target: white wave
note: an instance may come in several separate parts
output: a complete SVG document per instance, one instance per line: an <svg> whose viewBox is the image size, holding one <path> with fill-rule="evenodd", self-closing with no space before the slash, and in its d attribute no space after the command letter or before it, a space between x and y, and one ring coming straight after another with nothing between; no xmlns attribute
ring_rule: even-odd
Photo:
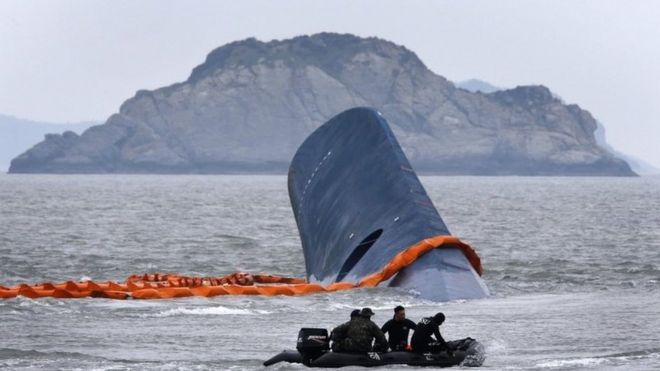
<svg viewBox="0 0 660 371"><path fill-rule="evenodd" d="M261 310L255 310L235 308L229 308L220 306L218 307L194 308L175 308L160 312L150 316L157 317L167 317L183 315L253 315L268 314L272 312Z"/></svg>
<svg viewBox="0 0 660 371"><path fill-rule="evenodd" d="M504 340L502 339L491 339L485 342L486 351L491 354L508 354L508 347Z"/></svg>
<svg viewBox="0 0 660 371"><path fill-rule="evenodd" d="M91 299L85 304L91 307L106 308L111 310L120 309L139 309L146 308L163 307L168 305L166 302L157 300L114 300L110 299L104 300L95 299Z"/></svg>
<svg viewBox="0 0 660 371"><path fill-rule="evenodd" d="M536 365L537 367L546 368L560 368L580 366L583 367L590 367L602 365L604 363L608 362L608 360L603 358L578 358L580 359L559 360L555 360L543 362Z"/></svg>
<svg viewBox="0 0 660 371"><path fill-rule="evenodd" d="M360 308L355 308L355 305L347 303L331 303L327 305L327 308L332 311L338 309L338 310L345 309L358 309Z"/></svg>
<svg viewBox="0 0 660 371"><path fill-rule="evenodd" d="M549 368L582 367L602 366L603 364L617 362L626 362L632 360L636 360L648 358L653 359L660 358L660 353L654 350L649 351L635 352L635 353L610 356L591 357L583 358L560 360L555 360L539 363L538 363L536 367Z"/></svg>
<svg viewBox="0 0 660 371"><path fill-rule="evenodd" d="M370 298L367 300L361 299L354 302L337 302L326 304L324 306L323 311L328 311L333 312L337 310L345 310L360 309L363 307L368 307L375 311L381 311L385 312L389 315L396 306L401 305L408 309L427 306L432 306L438 309L446 304L428 301L420 299L415 301L401 300L393 300L390 298ZM316 308L311 308L310 311L314 311L319 310Z"/></svg>

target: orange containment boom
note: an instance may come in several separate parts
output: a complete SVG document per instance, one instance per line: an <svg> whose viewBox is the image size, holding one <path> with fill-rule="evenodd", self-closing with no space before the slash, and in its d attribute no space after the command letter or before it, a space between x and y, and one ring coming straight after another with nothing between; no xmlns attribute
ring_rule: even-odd
<svg viewBox="0 0 660 371"><path fill-rule="evenodd" d="M314 283L310 283L303 279L266 275L253 275L246 273L235 273L222 277L195 277L156 273L139 276L135 275L128 277L124 283L87 281L83 282L44 283L36 285L21 284L13 287L0 286L0 298L6 299L21 296L32 298L50 297L59 298L83 298L87 297L117 299L160 299L197 296L209 297L223 295L262 295L266 296L283 295L303 295L320 292L330 292L376 286L380 283L389 279L400 271L413 263L426 252L436 248L458 248L463 252L477 273L482 274L481 260L472 248L455 237L443 235L426 239L398 253L379 271L364 277L356 283L350 282L338 282L325 286Z"/></svg>

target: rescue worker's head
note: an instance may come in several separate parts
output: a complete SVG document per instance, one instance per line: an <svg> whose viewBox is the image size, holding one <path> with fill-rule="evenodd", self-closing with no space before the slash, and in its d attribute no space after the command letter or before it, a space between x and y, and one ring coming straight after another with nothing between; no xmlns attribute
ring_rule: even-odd
<svg viewBox="0 0 660 371"><path fill-rule="evenodd" d="M350 314L350 318L352 319L358 317L360 314L360 310L358 309L353 310Z"/></svg>
<svg viewBox="0 0 660 371"><path fill-rule="evenodd" d="M404 307L399 305L400 306L395 307L394 310L394 320L398 321L402 321L406 318L405 309Z"/></svg>
<svg viewBox="0 0 660 371"><path fill-rule="evenodd" d="M433 318L435 323L436 322L439 325L443 323L445 320L445 315L441 312L437 312L439 313L435 314Z"/></svg>
<svg viewBox="0 0 660 371"><path fill-rule="evenodd" d="M374 315L374 313L370 308L366 307L367 308L363 308L360 312L360 316L365 318L369 318Z"/></svg>

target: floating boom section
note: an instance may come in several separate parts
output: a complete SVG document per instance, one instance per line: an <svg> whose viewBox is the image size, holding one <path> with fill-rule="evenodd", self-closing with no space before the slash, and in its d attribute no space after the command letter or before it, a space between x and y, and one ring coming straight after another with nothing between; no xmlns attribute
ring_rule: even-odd
<svg viewBox="0 0 660 371"><path fill-rule="evenodd" d="M354 108L337 115L312 133L298 149L290 166L288 181L289 194L302 242L308 281L327 284L344 281L355 282L381 269L400 252L428 238L451 234L424 189L384 118L377 111L367 108ZM471 248L467 254L463 243L462 249L457 246L445 246L431 250L383 284L413 290L423 298L440 301L486 297L488 292L477 271L481 270L478 257Z"/></svg>

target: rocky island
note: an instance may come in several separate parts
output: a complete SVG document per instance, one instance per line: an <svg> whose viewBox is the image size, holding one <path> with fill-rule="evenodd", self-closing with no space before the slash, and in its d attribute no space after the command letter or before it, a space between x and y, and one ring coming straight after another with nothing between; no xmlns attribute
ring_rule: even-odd
<svg viewBox="0 0 660 371"><path fill-rule="evenodd" d="M358 106L375 107L387 119L415 169L421 173L491 175L590 175L635 176L628 164L597 144L594 134L598 124L590 113L573 104L566 105L543 86L522 86L492 93L472 92L458 88L445 78L429 70L414 52L386 40L342 34L323 33L267 42L250 39L230 43L211 52L204 63L196 67L186 81L151 91L140 90L103 124L89 128L80 135L70 132L51 135L12 161L9 173L285 173L297 146L315 129L339 112Z"/></svg>

